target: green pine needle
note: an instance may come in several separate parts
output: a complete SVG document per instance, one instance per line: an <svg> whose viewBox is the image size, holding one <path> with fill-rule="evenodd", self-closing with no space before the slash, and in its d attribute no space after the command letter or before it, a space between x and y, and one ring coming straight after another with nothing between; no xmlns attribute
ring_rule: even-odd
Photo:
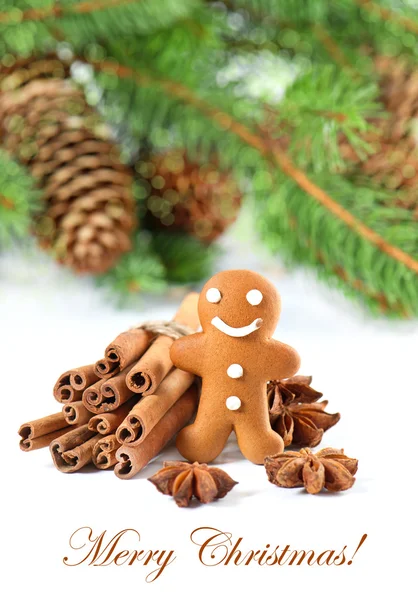
<svg viewBox="0 0 418 600"><path fill-rule="evenodd" d="M332 65L321 65L309 69L288 88L282 103L277 108L277 125L291 136L291 152L301 166L311 165L312 169L317 172L325 170L330 171L343 167L343 161L340 155L339 144L342 133L350 140L351 145L363 158L370 149L361 135L370 129L369 118L383 115L380 106L376 99L379 93L376 83L352 78L347 72Z"/></svg>
<svg viewBox="0 0 418 600"><path fill-rule="evenodd" d="M158 4L153 0L0 0L0 56L7 52L27 56L32 53L56 45L56 39L69 41L74 49L80 49L101 40L133 34L149 34L169 26L177 20L187 18L199 3L198 0L159 0Z"/></svg>
<svg viewBox="0 0 418 600"><path fill-rule="evenodd" d="M153 148L183 147L191 160L216 157L221 169L232 169L234 176L250 190L258 206L260 229L267 244L292 261L313 266L320 275L350 295L361 297L373 310L401 316L418 314L417 270L417 230L413 212L397 206L391 194L334 174L344 167L337 140L343 135L361 155L369 151L363 137L372 128L370 117L378 113L379 92L372 52L396 57L407 56L416 70L418 21L418 11L411 2L344 0L335 3L328 0L227 0L223 3L198 0L27 0L0 0L0 56L5 67L13 64L12 52L19 57L56 45L57 40L93 67L97 79L87 87L101 97L101 110L131 146L143 139ZM153 241L143 233L138 234L133 251L99 281L125 297L129 290L159 291L165 287L167 280L190 281L207 271L211 254L188 239L167 238ZM280 60L276 64L288 65L298 77L279 104L266 104L262 96L249 95L242 84L247 72L241 42L262 60L264 51ZM11 181L0 171L1 192L6 200L0 203L0 238L28 230L31 189L19 175ZM225 75L233 60L245 75L228 80ZM273 113L276 132L265 130ZM10 220L10 206L17 207Z"/></svg>
<svg viewBox="0 0 418 600"><path fill-rule="evenodd" d="M259 225L263 238L273 252L280 251L289 263L300 263L316 267L319 276L341 289L350 297L362 299L373 312L398 317L410 317L418 315L418 279L416 273L380 250L317 203L291 181L283 179L277 192L259 204ZM327 181L327 191L345 208L380 235L388 243L400 248L412 257L418 258L418 230L411 222L411 212L395 204L396 195L383 190L361 187L342 177L334 176L331 183ZM321 185L321 179L316 176L316 182Z"/></svg>

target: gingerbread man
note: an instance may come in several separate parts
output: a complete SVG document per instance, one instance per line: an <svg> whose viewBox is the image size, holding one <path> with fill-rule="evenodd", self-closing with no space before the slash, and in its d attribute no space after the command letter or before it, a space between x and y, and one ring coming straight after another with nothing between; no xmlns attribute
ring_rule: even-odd
<svg viewBox="0 0 418 600"><path fill-rule="evenodd" d="M236 433L239 447L245 457L255 463L261 464L266 456L284 451L283 440L270 426L266 393L266 383L270 380L291 377L298 371L300 360L296 350L272 338L280 313L280 297L274 286L259 274L246 270L232 270L218 273L207 282L200 295L198 306L202 332L180 338L171 346L171 359L177 367L200 376L202 380L201 397L195 422L182 430L177 437L177 449L187 460L207 463L215 459L222 451L232 430Z"/></svg>

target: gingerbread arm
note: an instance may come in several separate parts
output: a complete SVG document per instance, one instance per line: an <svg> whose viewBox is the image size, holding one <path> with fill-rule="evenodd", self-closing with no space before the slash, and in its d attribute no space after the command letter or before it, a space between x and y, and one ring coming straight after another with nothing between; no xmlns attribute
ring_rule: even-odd
<svg viewBox="0 0 418 600"><path fill-rule="evenodd" d="M172 361L175 366L181 369L195 374L201 376L203 350L204 344L204 333L195 333L197 334L188 335L180 338L173 343L170 350L170 356Z"/></svg>
<svg viewBox="0 0 418 600"><path fill-rule="evenodd" d="M279 380L285 378L291 377L296 374L300 366L300 358L298 352L290 346L276 340L270 340L268 351L268 358L265 362L267 369L266 376L267 380Z"/></svg>

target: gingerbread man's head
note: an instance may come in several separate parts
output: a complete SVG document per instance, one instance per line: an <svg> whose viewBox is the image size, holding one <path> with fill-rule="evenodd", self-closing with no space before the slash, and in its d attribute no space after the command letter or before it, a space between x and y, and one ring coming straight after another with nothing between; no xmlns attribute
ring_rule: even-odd
<svg viewBox="0 0 418 600"><path fill-rule="evenodd" d="M200 295L198 307L200 321L204 332L208 332L212 329L219 331L228 337L242 338L248 336L252 338L270 338L273 334L279 318L281 306L280 297L274 286L262 276L249 270L231 270L221 272L212 277L205 285Z"/></svg>

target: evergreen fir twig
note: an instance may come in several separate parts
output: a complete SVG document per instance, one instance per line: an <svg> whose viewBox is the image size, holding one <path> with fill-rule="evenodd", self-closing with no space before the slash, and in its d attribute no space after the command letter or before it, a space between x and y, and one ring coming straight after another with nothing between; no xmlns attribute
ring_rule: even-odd
<svg viewBox="0 0 418 600"><path fill-rule="evenodd" d="M232 168L237 178L251 188L259 214L259 227L266 242L274 250L280 249L288 259L317 267L320 275L341 286L348 293L363 297L372 308L395 314L410 315L418 312L418 244L411 188L408 203L401 199L398 191L393 195L342 173L350 173L348 153L340 151L341 139L358 157L362 150L375 150L366 143L380 133L372 125L379 112L377 102L382 90L373 61L376 55L407 55L415 68L418 50L414 35L418 32L418 12L407 3L374 2L369 0L344 0L335 4L325 0L226 0L222 3L191 0L179 3L174 0L62 0L2 0L0 15L0 48L5 66L13 60L8 51L24 56L36 49L48 48L58 38L69 46L82 61L93 66L98 90L103 91L101 106L108 119L117 125L123 122L123 133L133 141L145 138L152 148L182 147L192 157L217 155L220 167ZM136 245L136 260L126 259L120 270L113 271L105 281L121 289L154 287L173 273L184 281L202 270L207 256L193 263L191 245L167 239L166 258L155 253L154 245L141 236ZM290 66L296 78L279 103L247 92L238 77L234 80L227 71L237 58L244 64L250 50L256 62L263 52ZM171 251L182 261L167 261ZM407 167L414 162L411 150ZM411 102L406 108L413 115ZM189 261L191 270L182 267ZM408 84L408 95L414 91Z"/></svg>
<svg viewBox="0 0 418 600"><path fill-rule="evenodd" d="M354 0L362 9L383 20L398 25L407 30L415 34L418 34L418 22L407 16L397 13L396 11L384 6L379 5L378 3L371 0Z"/></svg>
<svg viewBox="0 0 418 600"><path fill-rule="evenodd" d="M299 188L314 198L328 211L335 217L371 244L392 258L398 261L416 273L418 273L418 261L407 253L388 242L343 207L323 189L310 179L306 173L296 167L287 154L277 146L253 132L245 125L193 93L194 92L179 82L167 79L156 79L149 73L122 65L116 65L104 61L93 63L96 69L113 71L118 77L134 79L138 84L145 86L153 85L197 109L219 126L231 132L245 143L258 151L263 157L274 161L279 168L297 184Z"/></svg>
<svg viewBox="0 0 418 600"><path fill-rule="evenodd" d="M319 266L319 276L333 282L351 296L361 297L373 310L401 316L411 316L415 314L418 300L417 274L392 258L387 258L349 228L341 228L335 220L290 180L282 180L277 192L259 207L264 238L272 250L279 251L290 261ZM383 236L398 242L402 242L412 255L418 255L418 237L409 235L410 211L394 205L394 193L353 183L344 178L334 176L333 191L341 204L349 208L365 221L372 220ZM344 260L348 253L352 260ZM356 190L360 196L355 196Z"/></svg>
<svg viewBox="0 0 418 600"><path fill-rule="evenodd" d="M312 25L312 30L315 36L323 46L326 51L334 62L345 69L354 77L358 77L358 72L354 67L351 60L347 56L341 47L333 38L323 25L318 23Z"/></svg>
<svg viewBox="0 0 418 600"><path fill-rule="evenodd" d="M89 0L76 3L72 0L57 0L54 2L45 2L45 8L39 7L30 8L22 10L18 13L13 8L13 3L9 10L4 11L0 11L0 23L4 24L29 21L42 21L49 18L59 19L71 15L89 14L126 6L132 4L146 4L147 0ZM167 6L161 6L160 9L162 13ZM176 14L181 14L182 10L180 8ZM194 6L197 3L193 2Z"/></svg>
<svg viewBox="0 0 418 600"><path fill-rule="evenodd" d="M75 0L56 0L52 2L48 0L0 0L6 9L0 10L0 52L7 51L27 55L36 51L49 49L55 45L54 29L63 32L63 39L70 42L74 48L84 48L86 44L101 40L105 37L119 35L125 36L136 33L148 34L168 26L179 19L184 19L194 11L199 3L198 0L159 0L157 7L154 0L88 0L79 2Z"/></svg>
<svg viewBox="0 0 418 600"><path fill-rule="evenodd" d="M24 10L18 15L13 10L0 12L0 23L20 22L29 21L38 21L50 17L58 18L65 15L76 14L83 14L101 11L118 6L123 6L138 1L136 0L92 0L90 1L81 2L78 4L70 4L66 5L61 1L57 1L43 8L31 8Z"/></svg>

